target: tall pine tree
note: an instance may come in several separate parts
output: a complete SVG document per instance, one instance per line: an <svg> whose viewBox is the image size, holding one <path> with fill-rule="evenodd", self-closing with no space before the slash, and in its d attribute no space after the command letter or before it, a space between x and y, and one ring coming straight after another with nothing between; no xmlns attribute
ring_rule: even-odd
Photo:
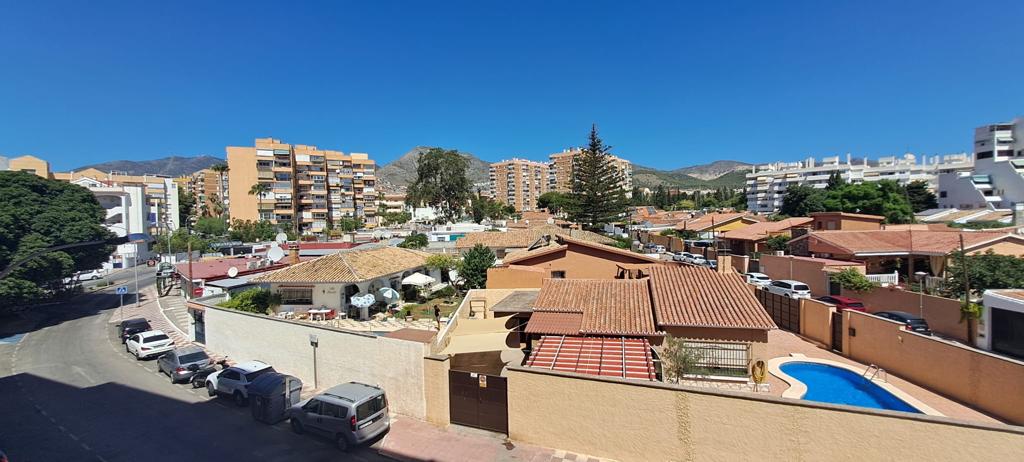
<svg viewBox="0 0 1024 462"><path fill-rule="evenodd" d="M571 220L586 228L599 228L604 224L620 221L626 215L628 204L623 186L623 179L610 152L611 147L604 144L599 136L595 124L591 129L588 147L579 155L574 158L572 175L573 185L568 213Z"/></svg>

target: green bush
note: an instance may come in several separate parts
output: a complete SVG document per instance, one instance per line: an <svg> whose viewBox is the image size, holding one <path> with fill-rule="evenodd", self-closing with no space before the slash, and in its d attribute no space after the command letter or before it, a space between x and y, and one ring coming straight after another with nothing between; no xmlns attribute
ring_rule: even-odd
<svg viewBox="0 0 1024 462"><path fill-rule="evenodd" d="M851 267L836 273L831 273L831 280L840 284L843 289L861 292L871 291L876 285L863 274Z"/></svg>
<svg viewBox="0 0 1024 462"><path fill-rule="evenodd" d="M433 293L432 296L438 298L449 298L455 296L455 289L450 285L443 288Z"/></svg>
<svg viewBox="0 0 1024 462"><path fill-rule="evenodd" d="M244 291L237 294L233 295L231 299L221 303L217 306L247 312L265 314L269 314L272 308L279 306L281 302L280 294L273 293L270 290L257 288Z"/></svg>
<svg viewBox="0 0 1024 462"><path fill-rule="evenodd" d="M405 238L402 243L398 244L398 247L410 249L419 249L428 246L427 235L420 233L413 233Z"/></svg>

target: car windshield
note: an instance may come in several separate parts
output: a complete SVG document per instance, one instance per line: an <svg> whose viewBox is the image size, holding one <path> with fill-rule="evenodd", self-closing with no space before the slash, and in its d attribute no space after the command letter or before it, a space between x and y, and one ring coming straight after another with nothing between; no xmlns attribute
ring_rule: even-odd
<svg viewBox="0 0 1024 462"><path fill-rule="evenodd" d="M272 367L268 367L263 369L249 373L245 375L247 381L250 382L256 378L266 373L275 371Z"/></svg>
<svg viewBox="0 0 1024 462"><path fill-rule="evenodd" d="M192 363L197 362L204 361L209 359L205 352L199 351L179 356L179 363L184 364Z"/></svg>
<svg viewBox="0 0 1024 462"><path fill-rule="evenodd" d="M771 279L767 276L755 276L755 279L763 281L767 281Z"/></svg>
<svg viewBox="0 0 1024 462"><path fill-rule="evenodd" d="M847 303L846 306L851 307L857 308L864 307L863 303L858 302L855 302L851 303Z"/></svg>
<svg viewBox="0 0 1024 462"><path fill-rule="evenodd" d="M168 336L167 336L163 334L159 334L157 335L149 336L144 339L144 343L149 343L161 341L166 340L168 340Z"/></svg>
<svg viewBox="0 0 1024 462"><path fill-rule="evenodd" d="M360 421L373 415L387 407L387 401L385 395L382 394L371 398L357 407L357 419Z"/></svg>
<svg viewBox="0 0 1024 462"><path fill-rule="evenodd" d="M804 291L808 291L809 287L807 285L801 284L797 284L793 286L793 290Z"/></svg>

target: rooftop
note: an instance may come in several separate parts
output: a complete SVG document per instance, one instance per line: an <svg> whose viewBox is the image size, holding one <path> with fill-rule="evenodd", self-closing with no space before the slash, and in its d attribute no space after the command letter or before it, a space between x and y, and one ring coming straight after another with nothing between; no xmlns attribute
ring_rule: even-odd
<svg viewBox="0 0 1024 462"><path fill-rule="evenodd" d="M229 278L228 272L230 268L235 267L238 271L237 276L251 275L288 267L288 258L276 263L267 263L267 266L251 269L247 267L248 263L264 260L260 258L250 258L244 257L230 257L196 260L191 263L192 276L189 275L189 263L186 262L175 264L176 272L187 278L211 281Z"/></svg>
<svg viewBox="0 0 1024 462"><path fill-rule="evenodd" d="M424 266L429 253L416 250L393 247L383 247L371 249L346 251L324 256L252 278L250 282L261 283L349 283L365 281L392 274L399 273Z"/></svg>
<svg viewBox="0 0 1024 462"><path fill-rule="evenodd" d="M547 235L554 238L545 245L540 245L532 249L511 253L502 261L506 264L510 264L537 257L567 250L572 245L576 245L589 248L616 255L633 259L640 263L663 263L663 261L656 258L634 252L609 245L594 242L563 235ZM538 241L544 236L539 236Z"/></svg>
<svg viewBox="0 0 1024 462"><path fill-rule="evenodd" d="M613 239L590 231L571 229L566 229L550 224L524 229L511 229L505 232L497 232L491 231L467 233L464 237L457 240L455 244L455 248L471 248L478 243L491 248L526 248L530 246L543 236L548 235L568 236L580 240L608 244L615 243Z"/></svg>
<svg viewBox="0 0 1024 462"><path fill-rule="evenodd" d="M830 212L816 212L810 213L812 218L819 217L825 217L838 216L844 218L853 218L866 219L881 222L886 218L882 216L865 214L835 211Z"/></svg>
<svg viewBox="0 0 1024 462"><path fill-rule="evenodd" d="M650 280L655 314L659 326L711 327L722 328L771 329L777 327L755 297L750 286L738 274L717 272L704 267L688 266L652 266Z"/></svg>
<svg viewBox="0 0 1024 462"><path fill-rule="evenodd" d="M576 333L598 335L631 335L636 336L659 335L652 315L650 293L646 279L637 280L619 279L606 280L586 279L545 279L539 294L533 306L534 311L529 324L533 324L539 312L575 313L580 318L579 329ZM542 315L537 322L558 322L557 326L568 328L571 316L547 317ZM539 333L539 325L535 325L532 330Z"/></svg>
<svg viewBox="0 0 1024 462"><path fill-rule="evenodd" d="M868 231L831 231L813 232L796 239L810 239L809 244L811 252L838 254L847 254L859 256L886 254L893 255L905 254L926 255L946 255L958 249L960 245L960 238L963 237L965 248L969 250L984 244L1007 239L1024 241L1024 238L1005 232L958 232L927 230L872 230Z"/></svg>
<svg viewBox="0 0 1024 462"><path fill-rule="evenodd" d="M730 222L741 219L754 223L759 220L746 212L729 212L727 213L713 213L689 220L678 223L675 228L681 230L701 231L713 227L717 227Z"/></svg>
<svg viewBox="0 0 1024 462"><path fill-rule="evenodd" d="M770 221L755 223L745 227L729 231L722 233L719 237L725 239L729 239L749 241L759 241L767 238L774 234L780 233L794 227L806 225L812 222L813 218L801 217L789 218L779 221Z"/></svg>
<svg viewBox="0 0 1024 462"><path fill-rule="evenodd" d="M517 290L492 306L491 311L495 313L513 313L528 312L532 311L532 307L539 294L539 290Z"/></svg>
<svg viewBox="0 0 1024 462"><path fill-rule="evenodd" d="M543 336L525 365L531 367L593 375L643 380L656 380L656 374L650 350L650 345L647 339L620 337L576 337L564 336Z"/></svg>
<svg viewBox="0 0 1024 462"><path fill-rule="evenodd" d="M428 330L409 328L404 328L392 331L384 335L385 337L416 342L427 344L431 342L435 336L437 332Z"/></svg>

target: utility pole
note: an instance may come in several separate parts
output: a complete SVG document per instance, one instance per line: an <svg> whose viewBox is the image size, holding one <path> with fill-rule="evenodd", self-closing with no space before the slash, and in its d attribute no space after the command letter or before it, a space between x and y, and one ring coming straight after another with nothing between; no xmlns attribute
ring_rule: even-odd
<svg viewBox="0 0 1024 462"><path fill-rule="evenodd" d="M140 307L139 279L138 281L138 261L139 243L136 243L136 247L134 255L134 260L133 264L135 284L135 289L136 307Z"/></svg>

